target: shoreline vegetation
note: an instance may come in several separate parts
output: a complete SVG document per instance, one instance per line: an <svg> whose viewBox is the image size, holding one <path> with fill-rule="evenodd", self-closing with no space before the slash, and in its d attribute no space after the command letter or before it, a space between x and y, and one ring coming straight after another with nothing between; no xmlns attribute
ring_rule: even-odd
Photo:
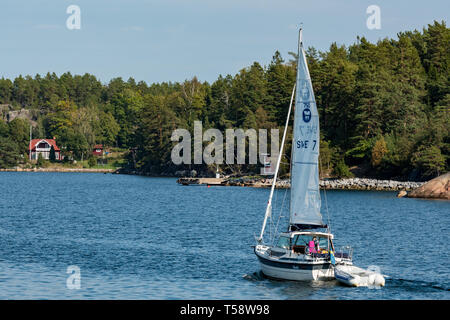
<svg viewBox="0 0 450 320"><path fill-rule="evenodd" d="M249 130L255 131L277 129L283 132L292 89L296 78L296 53L288 53L287 60L276 50L271 60L265 66L255 61L235 74L221 75L212 82L202 81L194 76L181 82L148 83L130 78L126 80L119 77L103 83L93 74L73 75L69 72L58 75L49 71L46 75L20 75L13 79L0 78L0 168L31 168L35 166L34 160L29 160L30 135L34 138L54 138L64 158L62 166L72 167L98 168L92 151L95 145L102 144L105 150L115 150L121 153L120 159L108 161L107 168L122 167L126 171L155 176L178 176L177 171L195 170L198 176L215 176L216 166L189 160L177 165L172 160L172 151L181 141L172 141L172 135L176 129L184 129L195 138L195 122L202 122L202 134L212 128L224 133L228 130L243 130L249 142L244 142L245 164L235 161L219 169L222 176L254 176L259 174L264 161L259 164L248 164L250 137ZM320 160L323 177L390 179L400 181L426 181L450 170L450 83L449 79L450 43L450 31L445 22L434 21L420 30L400 31L395 38L385 38L373 43L360 36L349 47L332 43L327 51L319 51L311 46L307 51L307 61L313 85L320 121ZM286 136L285 155L281 161L280 177L289 172L292 143L292 118ZM238 142L231 150L210 150L218 160L221 154L236 153ZM259 157L272 148L271 140L266 149L258 147ZM203 141L202 147L209 147L212 139ZM192 148L182 150L183 155L191 153ZM50 168L46 164L41 162L37 167ZM361 168L360 172L352 172L353 167Z"/></svg>
<svg viewBox="0 0 450 320"><path fill-rule="evenodd" d="M99 156L91 156L84 160L72 161L54 161L41 159L29 161L18 165L5 168L0 167L0 172L86 172L113 173L120 169L127 162L124 158L125 151L111 148L107 155Z"/></svg>

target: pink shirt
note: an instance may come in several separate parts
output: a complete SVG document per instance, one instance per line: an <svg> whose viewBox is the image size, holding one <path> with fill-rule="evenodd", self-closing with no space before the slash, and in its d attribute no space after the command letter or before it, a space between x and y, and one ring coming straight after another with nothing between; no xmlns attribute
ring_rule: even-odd
<svg viewBox="0 0 450 320"><path fill-rule="evenodd" d="M309 247L310 253L317 253L316 248L315 250L315 245L314 241L310 240L308 245Z"/></svg>

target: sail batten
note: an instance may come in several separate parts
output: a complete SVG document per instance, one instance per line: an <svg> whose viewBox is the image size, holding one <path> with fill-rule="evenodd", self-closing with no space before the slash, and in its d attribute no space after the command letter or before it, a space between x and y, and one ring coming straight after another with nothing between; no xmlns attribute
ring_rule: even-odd
<svg viewBox="0 0 450 320"><path fill-rule="evenodd" d="M296 90L293 142L292 146L291 187L290 210L290 224L298 226L323 226L322 217L320 212L321 204L319 188L319 169L318 165L320 134L318 113L309 72L307 65L306 57L301 39L301 29L300 31L299 50L298 54Z"/></svg>

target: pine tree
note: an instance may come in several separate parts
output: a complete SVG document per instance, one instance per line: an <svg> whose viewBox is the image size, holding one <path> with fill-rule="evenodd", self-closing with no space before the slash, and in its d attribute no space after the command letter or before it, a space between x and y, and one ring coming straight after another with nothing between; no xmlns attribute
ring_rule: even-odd
<svg viewBox="0 0 450 320"><path fill-rule="evenodd" d="M42 153L40 153L38 154L37 165L38 167L42 167L44 164L44 159L42 155Z"/></svg>
<svg viewBox="0 0 450 320"><path fill-rule="evenodd" d="M0 168L9 168L17 165L20 156L19 153L18 148L16 143L10 139L6 138L0 136Z"/></svg>
<svg viewBox="0 0 450 320"><path fill-rule="evenodd" d="M49 158L50 162L54 163L55 161L56 163L56 155L55 150L52 144L50 151Z"/></svg>
<svg viewBox="0 0 450 320"><path fill-rule="evenodd" d="M295 69L289 66L285 65L280 53L276 51L266 71L267 87L267 92L265 100L264 109L269 121L273 121L275 120L281 123L285 120L289 106L292 90L295 83Z"/></svg>
<svg viewBox="0 0 450 320"><path fill-rule="evenodd" d="M381 136L375 143L374 147L372 149L372 154L371 163L373 167L376 167L380 165L383 159L383 158L388 151L386 143L383 136Z"/></svg>
<svg viewBox="0 0 450 320"><path fill-rule="evenodd" d="M317 91L317 100L320 117L321 125L325 130L325 139L333 139L334 143L339 144L345 147L350 146L349 137L352 136L355 126L355 92L357 65L348 61L346 47L339 47L335 44L332 44L328 53L324 54L323 58L319 65L320 69L320 77L313 84L321 89Z"/></svg>
<svg viewBox="0 0 450 320"><path fill-rule="evenodd" d="M231 121L233 121L233 125L237 127L243 127L244 122L247 118L247 114L255 112L259 107L264 107L267 88L264 70L259 63L255 62L250 68L242 69L234 78L232 84L232 92L231 107L228 116Z"/></svg>
<svg viewBox="0 0 450 320"><path fill-rule="evenodd" d="M439 175L444 171L445 167L445 158L438 147L434 146L427 147L423 146L415 153L413 155L411 160L414 167L418 169L421 173L423 177L427 178L431 178L435 177Z"/></svg>

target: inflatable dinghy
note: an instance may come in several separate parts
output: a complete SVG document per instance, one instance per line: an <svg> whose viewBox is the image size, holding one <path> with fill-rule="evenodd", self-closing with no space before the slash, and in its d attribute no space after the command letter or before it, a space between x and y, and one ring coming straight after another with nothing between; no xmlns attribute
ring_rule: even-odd
<svg viewBox="0 0 450 320"><path fill-rule="evenodd" d="M379 273L369 270L364 269L351 265L336 265L334 272L335 279L341 283L348 286L359 287L370 287L368 286L380 287L385 285L385 279L383 275Z"/></svg>

